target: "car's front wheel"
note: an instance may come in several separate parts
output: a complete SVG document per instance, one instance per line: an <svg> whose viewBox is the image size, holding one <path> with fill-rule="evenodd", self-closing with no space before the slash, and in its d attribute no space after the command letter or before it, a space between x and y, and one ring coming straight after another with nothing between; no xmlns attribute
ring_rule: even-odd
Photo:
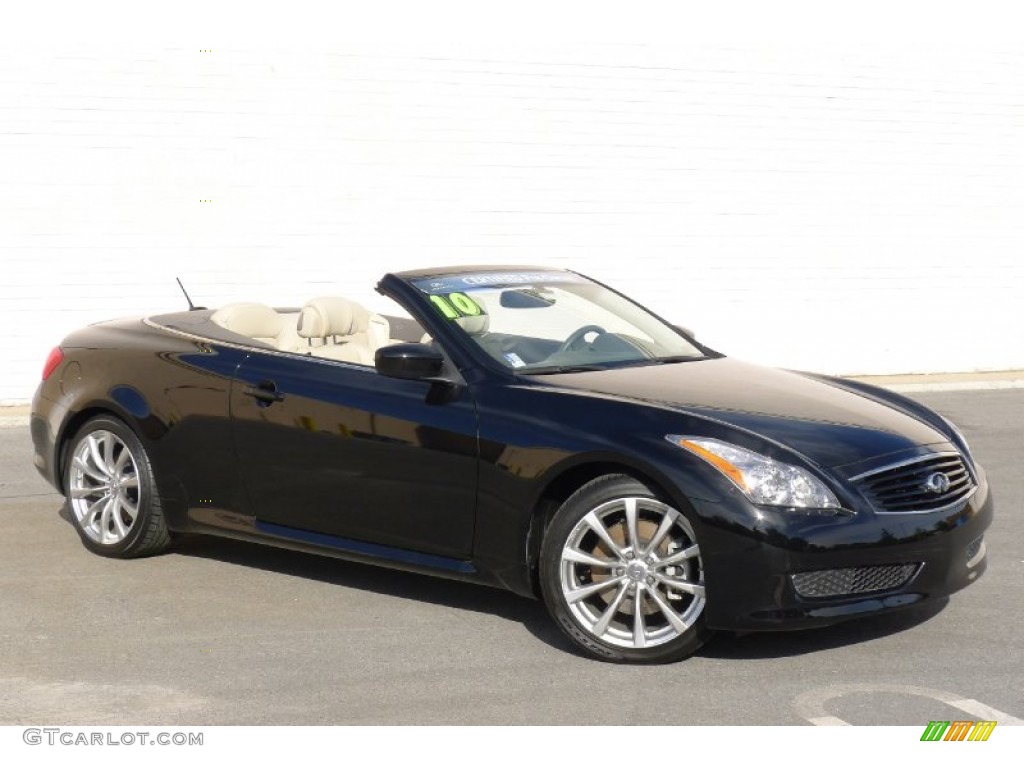
<svg viewBox="0 0 1024 768"><path fill-rule="evenodd" d="M590 481L569 498L555 514L544 536L540 565L541 586L545 603L561 629L576 645L591 655L611 662L662 663L680 660L694 653L709 637L704 618L705 594L703 561L694 528L688 518L639 481L623 475L609 475Z"/></svg>
<svg viewBox="0 0 1024 768"><path fill-rule="evenodd" d="M153 472L147 455L137 436L121 421L112 417L102 416L91 419L80 428L70 444L65 473L65 493L72 520L85 546L92 551L105 556L128 558L155 554L167 547L170 537L164 518Z"/></svg>

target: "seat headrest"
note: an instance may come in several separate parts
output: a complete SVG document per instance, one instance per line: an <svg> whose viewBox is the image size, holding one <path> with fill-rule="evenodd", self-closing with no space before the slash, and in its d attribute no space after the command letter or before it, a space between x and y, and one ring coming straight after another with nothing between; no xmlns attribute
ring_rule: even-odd
<svg viewBox="0 0 1024 768"><path fill-rule="evenodd" d="M266 305L250 302L239 302L226 305L215 311L210 318L213 322L228 330L241 335L253 338L275 338L283 328L284 321L274 309Z"/></svg>
<svg viewBox="0 0 1024 768"><path fill-rule="evenodd" d="M320 297L309 301L303 306L298 320L297 333L304 338L324 338L335 335L346 336L367 331L369 324L369 312L357 303L341 297Z"/></svg>
<svg viewBox="0 0 1024 768"><path fill-rule="evenodd" d="M472 336L479 335L486 333L489 327L489 315L484 314L473 316L458 317L455 321L465 332Z"/></svg>

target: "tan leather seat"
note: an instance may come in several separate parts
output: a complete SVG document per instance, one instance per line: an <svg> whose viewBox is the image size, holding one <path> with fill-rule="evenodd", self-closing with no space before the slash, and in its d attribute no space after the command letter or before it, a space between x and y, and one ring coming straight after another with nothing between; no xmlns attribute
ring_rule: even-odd
<svg viewBox="0 0 1024 768"><path fill-rule="evenodd" d="M454 321L470 336L477 336L485 334L489 328L489 315L485 314L480 315L460 317Z"/></svg>
<svg viewBox="0 0 1024 768"><path fill-rule="evenodd" d="M276 347L278 337L284 326L283 318L271 307L253 302L238 302L229 304L215 311L211 316L211 320L216 324L234 333L251 338Z"/></svg>
<svg viewBox="0 0 1024 768"><path fill-rule="evenodd" d="M454 322L462 328L465 332L471 336L481 336L487 333L489 326L489 320L490 316L487 313L474 316L464 316L455 319ZM419 342L426 344L432 343L433 339L429 333L424 333Z"/></svg>
<svg viewBox="0 0 1024 768"><path fill-rule="evenodd" d="M298 312L279 313L269 306L253 302L238 302L226 305L213 313L211 320L222 327L233 332L267 344L279 350L289 352L307 352L308 341L299 337L297 330Z"/></svg>
<svg viewBox="0 0 1024 768"><path fill-rule="evenodd" d="M390 323L382 316L378 314L369 314L367 334L367 345L374 354L378 348L399 342L390 338Z"/></svg>
<svg viewBox="0 0 1024 768"><path fill-rule="evenodd" d="M309 352L314 356L373 366L374 361L370 327L370 313L357 303L341 297L321 297L308 301L301 309L296 332L300 337L320 344L309 347Z"/></svg>
<svg viewBox="0 0 1024 768"><path fill-rule="evenodd" d="M281 313L282 323L282 329L276 339L275 345L279 350L287 352L307 353L310 351L308 341L300 337L297 331L297 326L300 316L300 312L295 312Z"/></svg>
<svg viewBox="0 0 1024 768"><path fill-rule="evenodd" d="M342 297L321 297L309 301L299 312L281 313L266 305L254 302L239 302L226 305L213 313L211 320L222 327L237 334L265 343L281 351L306 354L368 365L373 365L376 348L397 342L389 338L390 325L384 317L370 313L357 303Z"/></svg>

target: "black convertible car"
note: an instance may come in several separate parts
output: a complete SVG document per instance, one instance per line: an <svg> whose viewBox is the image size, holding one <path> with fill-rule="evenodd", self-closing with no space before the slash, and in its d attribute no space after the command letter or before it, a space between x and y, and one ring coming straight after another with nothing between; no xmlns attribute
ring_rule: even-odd
<svg viewBox="0 0 1024 768"><path fill-rule="evenodd" d="M459 267L387 274L377 287L412 317L382 316L342 297L320 297L290 311L251 303L95 324L71 335L50 353L32 408L35 466L63 493L84 546L104 556L135 557L163 551L178 531L217 534L477 582L543 599L560 628L587 654L613 661L664 662L691 655L716 628L751 630L807 627L907 606L954 592L975 580L986 567L983 533L993 517L985 474L954 425L908 398L852 381L763 368L726 358L617 292L575 272L527 267Z"/></svg>

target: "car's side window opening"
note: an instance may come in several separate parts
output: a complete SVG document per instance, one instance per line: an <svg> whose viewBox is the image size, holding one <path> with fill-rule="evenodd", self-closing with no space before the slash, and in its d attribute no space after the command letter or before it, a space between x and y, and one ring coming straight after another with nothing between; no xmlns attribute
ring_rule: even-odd
<svg viewBox="0 0 1024 768"><path fill-rule="evenodd" d="M417 321L408 317L403 317L387 314L382 316L390 323L390 336L392 341L396 343L420 343L426 332L422 325Z"/></svg>
<svg viewBox="0 0 1024 768"><path fill-rule="evenodd" d="M346 362L373 367L376 349L390 344L420 340L424 333L422 326L410 318L374 313L355 301L339 296L325 296L311 299L298 309L277 309L255 302L235 302L215 310L210 317L212 323L232 333L246 337L278 351Z"/></svg>

